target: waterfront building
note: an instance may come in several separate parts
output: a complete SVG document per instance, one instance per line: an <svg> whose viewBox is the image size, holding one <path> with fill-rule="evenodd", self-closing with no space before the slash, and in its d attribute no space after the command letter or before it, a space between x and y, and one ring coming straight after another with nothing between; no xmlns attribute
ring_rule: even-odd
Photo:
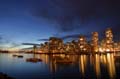
<svg viewBox="0 0 120 79"><path fill-rule="evenodd" d="M80 36L78 42L79 52L85 52L87 49L87 44L86 37L84 36Z"/></svg>
<svg viewBox="0 0 120 79"><path fill-rule="evenodd" d="M92 38L90 42L87 41L85 36L81 35L78 39L78 41L73 40L70 42L68 42L64 44L62 39L55 37L50 37L48 42L45 42L45 43L41 45L40 49L42 52L55 53L59 53L72 54L81 53L90 52L88 53L93 52L93 53L96 52L107 52L120 51L120 43L118 43L120 42L114 43L113 38L113 34L111 29L109 27L105 32L105 38L103 38L100 42L99 40L99 36L98 32L92 32Z"/></svg>
<svg viewBox="0 0 120 79"><path fill-rule="evenodd" d="M106 52L113 51L114 50L113 46L114 42L113 41L113 34L111 28L108 28L105 32L105 46Z"/></svg>
<svg viewBox="0 0 120 79"><path fill-rule="evenodd" d="M91 47L92 45L92 51L94 52L98 52L99 50L98 40L99 40L98 36L98 32L92 32L92 42Z"/></svg>
<svg viewBox="0 0 120 79"><path fill-rule="evenodd" d="M59 38L54 37L50 37L49 42L49 52L54 53L58 53L59 51L59 54L61 50L62 51L63 44L63 40Z"/></svg>

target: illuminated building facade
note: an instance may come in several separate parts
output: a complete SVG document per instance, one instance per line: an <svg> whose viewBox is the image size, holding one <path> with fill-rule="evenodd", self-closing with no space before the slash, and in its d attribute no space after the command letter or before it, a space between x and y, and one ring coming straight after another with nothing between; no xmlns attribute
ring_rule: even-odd
<svg viewBox="0 0 120 79"><path fill-rule="evenodd" d="M63 47L63 43L62 39L54 37L51 37L49 40L49 52L54 53L58 52L56 53L60 52L59 53L61 52Z"/></svg>
<svg viewBox="0 0 120 79"><path fill-rule="evenodd" d="M105 50L106 52L113 51L114 48L113 47L114 42L113 41L113 34L111 29L109 27L105 32L105 37L106 35L105 42L105 47L103 47L107 50Z"/></svg>
<svg viewBox="0 0 120 79"><path fill-rule="evenodd" d="M107 52L120 51L120 43L118 42L119 43L114 43L113 40L113 34L111 29L109 27L105 32L105 39L104 37L100 43L99 40L99 36L98 32L92 32L92 38L90 43L88 42L87 41L85 36L81 35L78 40L78 41L73 40L70 42L68 42L64 44L62 39L55 37L50 37L49 42L43 44L40 48L40 49L45 50L47 50L48 53L64 53L68 54L73 53L71 54L75 53L90 52L88 53L92 52L95 53L95 52L99 53L97 52ZM43 52L45 52L44 50Z"/></svg>
<svg viewBox="0 0 120 79"><path fill-rule="evenodd" d="M99 48L98 43L99 38L98 37L98 32L92 32L92 48L93 52L98 52Z"/></svg>
<svg viewBox="0 0 120 79"><path fill-rule="evenodd" d="M78 42L79 51L82 52L87 50L87 46L86 48L87 44L85 36L80 36Z"/></svg>

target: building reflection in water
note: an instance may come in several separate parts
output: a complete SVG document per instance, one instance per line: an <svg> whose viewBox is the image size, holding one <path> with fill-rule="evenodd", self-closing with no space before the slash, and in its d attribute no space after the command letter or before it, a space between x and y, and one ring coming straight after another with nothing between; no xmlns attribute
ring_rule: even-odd
<svg viewBox="0 0 120 79"><path fill-rule="evenodd" d="M45 64L47 64L52 74L53 73L54 74L56 72L57 66L53 60L53 55L46 55L43 54L39 55L39 56Z"/></svg>
<svg viewBox="0 0 120 79"><path fill-rule="evenodd" d="M100 57L100 61L101 60L100 62L104 65L105 68L107 64L107 59L106 55L102 54Z"/></svg>
<svg viewBox="0 0 120 79"><path fill-rule="evenodd" d="M42 54L40 55L39 56L45 64L49 64L49 56L47 55Z"/></svg>
<svg viewBox="0 0 120 79"><path fill-rule="evenodd" d="M85 76L85 72L87 63L87 58L86 60L87 56L85 55L80 55L79 60L79 70L81 71L83 78Z"/></svg>
<svg viewBox="0 0 120 79"><path fill-rule="evenodd" d="M50 61L49 66L50 70L52 73L54 75L57 69L57 65L53 59L53 58L52 54L49 59Z"/></svg>
<svg viewBox="0 0 120 79"><path fill-rule="evenodd" d="M106 55L102 55L100 56L101 62L101 64L105 65L103 66L107 68L109 75L111 79L115 79L116 75L115 64L114 58L114 54L113 53L109 54L111 53L107 53Z"/></svg>
<svg viewBox="0 0 120 79"><path fill-rule="evenodd" d="M97 78L100 78L101 73L99 72L101 72L100 69L100 55L96 54L95 57L95 69Z"/></svg>
<svg viewBox="0 0 120 79"><path fill-rule="evenodd" d="M102 69L101 65L102 63L102 65L105 69L106 67L110 78L112 79L116 79L115 78L116 73L115 68L114 55L109 53L105 54L101 54L103 55L96 54L94 55L68 55L64 57L66 57L71 61L74 63L68 64L66 65L75 65L77 62L79 67L79 71L82 75L84 79L86 73L86 69L88 69L85 67L89 67L87 66L92 67L89 65L92 65L95 72L95 74L97 78L101 78L102 74L103 75L105 74L101 72L101 67ZM63 65L60 65L56 63L55 64L54 57L53 55L39 55L39 56L43 61L43 62L49 66L50 70L52 73L52 74L56 74L55 73L57 70L57 68L61 68L59 67ZM63 57L65 56L58 55L58 57ZM87 63L90 62L90 64Z"/></svg>
<svg viewBox="0 0 120 79"><path fill-rule="evenodd" d="M114 56L113 54L108 53L107 56L107 66L110 78L113 79L115 79L116 74L115 76L116 72L115 74L115 69Z"/></svg>
<svg viewBox="0 0 120 79"><path fill-rule="evenodd" d="M98 54L93 54L95 55L90 55L90 64L93 68L95 72L95 74L97 78L98 79L101 77L101 69L100 64L101 66L100 59L100 55Z"/></svg>

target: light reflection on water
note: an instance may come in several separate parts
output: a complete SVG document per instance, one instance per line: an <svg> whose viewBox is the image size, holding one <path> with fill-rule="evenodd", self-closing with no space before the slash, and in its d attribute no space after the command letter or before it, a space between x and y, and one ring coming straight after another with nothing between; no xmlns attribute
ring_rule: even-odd
<svg viewBox="0 0 120 79"><path fill-rule="evenodd" d="M57 78L55 79L67 78L80 79L89 78L91 79L96 78L100 79L105 78L103 79L110 78L112 79L119 78L119 76L118 74L120 73L119 66L120 68L120 62L115 62L114 55L109 53L105 55L97 55L99 54L91 55L62 55L58 56L39 54L34 55L32 54L21 54L25 57L21 58L13 57L13 54L5 54L1 53L0 56L0 72L3 72L9 75L10 76L15 77L17 79L41 79L45 78L50 79ZM27 57L28 58L33 58L31 57L43 59L41 60L43 61L38 63L26 62ZM59 63L55 63L60 60L60 61L62 60L58 59L60 57L64 60L61 61L65 61L64 59L67 59L68 61L72 61L72 63L63 63L65 62ZM119 63L117 65L116 67L116 63Z"/></svg>
<svg viewBox="0 0 120 79"><path fill-rule="evenodd" d="M107 62L108 66L107 64L109 74L111 79L113 79L115 75L115 67L114 58L113 54L107 54Z"/></svg>

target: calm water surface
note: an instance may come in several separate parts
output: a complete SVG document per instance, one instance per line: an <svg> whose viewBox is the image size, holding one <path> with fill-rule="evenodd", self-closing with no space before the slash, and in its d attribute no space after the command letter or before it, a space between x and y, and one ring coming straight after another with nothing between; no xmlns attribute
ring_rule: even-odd
<svg viewBox="0 0 120 79"><path fill-rule="evenodd" d="M42 55L36 54L38 55L28 54L19 54L25 56L23 58L13 57L14 54L18 54L19 53L9 54L8 54L0 53L0 72L2 72L8 74L8 75L17 79L69 79L67 78L72 79L120 79L119 75L120 73L120 61L115 59L113 54L99 55L66 55L68 56L62 55L58 56ZM26 62L26 59L29 58L33 58L33 57L42 59L42 62L35 63L31 62ZM64 59L66 58L70 61L72 61L72 63L56 63L57 59L59 60L59 57Z"/></svg>

